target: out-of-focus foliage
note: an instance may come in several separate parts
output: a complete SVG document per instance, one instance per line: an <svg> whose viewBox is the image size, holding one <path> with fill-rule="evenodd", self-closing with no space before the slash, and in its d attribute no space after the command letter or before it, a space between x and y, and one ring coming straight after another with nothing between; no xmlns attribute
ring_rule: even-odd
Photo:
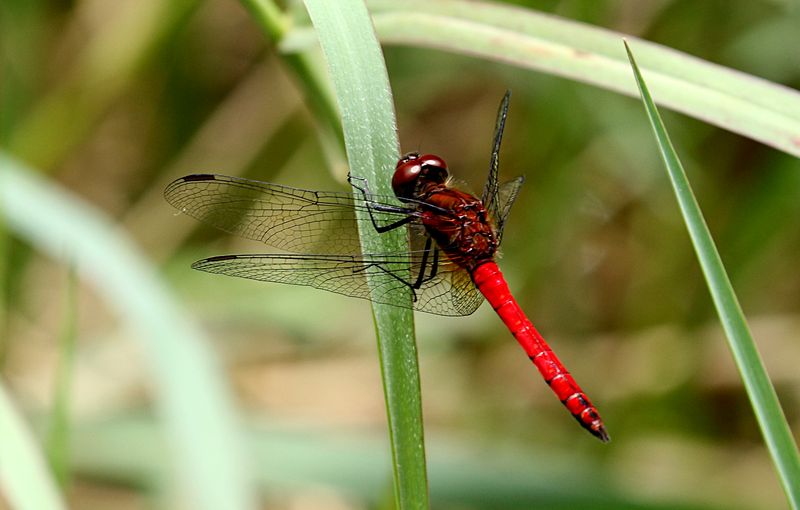
<svg viewBox="0 0 800 510"><path fill-rule="evenodd" d="M439 51L385 46L403 149L440 153L466 188L480 192L486 172L496 105L506 88L514 90L500 169L507 178L524 173L527 181L506 229L500 262L519 301L599 407L614 441L605 447L580 430L551 395L495 316L485 306L470 318L454 319L416 315L434 508L575 508L774 508L786 505L716 317L639 101L556 77ZM0 145L54 181L102 210L139 244L197 321L217 340L213 346L253 428L251 449L268 508L364 508L385 498L391 480L382 393L368 304L309 289L260 284L192 272L188 265L204 255L269 250L211 230L173 212L161 197L166 182L186 173L211 171L320 189L346 189L342 169L305 104L295 77L243 7L234 0L184 1L61 2L2 0L0 8ZM796 269L800 240L800 162L792 156L677 114L664 113L671 135L689 175L791 425L800 431L800 342L800 275ZM78 292L78 342L70 401L74 444L70 504L85 508L144 508L158 498L167 506L159 423L149 412L153 378L119 317L87 284ZM640 37L797 89L800 85L800 9L791 1L714 2L613 0L560 2L545 0L513 3ZM47 416L52 405L68 269L3 230L0 246L0 378L30 417Z"/></svg>

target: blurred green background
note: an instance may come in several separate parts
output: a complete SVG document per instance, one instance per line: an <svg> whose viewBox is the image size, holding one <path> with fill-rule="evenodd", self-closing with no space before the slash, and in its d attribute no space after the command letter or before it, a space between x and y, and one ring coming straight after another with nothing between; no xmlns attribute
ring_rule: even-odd
<svg viewBox="0 0 800 510"><path fill-rule="evenodd" d="M500 263L518 300L598 407L613 439L604 446L580 429L558 403L488 305L466 319L416 315L433 506L437 508L783 508L786 503L735 369L639 100L545 74L438 51L384 46L404 151L418 150L442 155L465 188L479 193L486 173L496 106L507 87L513 92L500 173L528 179L506 229ZM191 271L190 262L213 254L269 252L268 248L228 236L175 213L161 197L166 183L186 173L215 172L316 189L345 190L345 165L320 144L316 121L304 105L295 77L236 0L60 1L4 0L0 6L0 141L3 149L104 212L139 246L195 321L206 331L242 418L249 426L248 445L266 508L377 509L391 492L384 407L369 304L316 290L250 282ZM800 274L796 267L800 250L800 163L796 158L685 116L662 111L794 431L800 429ZM71 481L66 495L74 508L168 508L158 418L150 411L153 388L150 372L130 331L90 284L82 281L77 296L77 349L70 395ZM637 36L792 88L800 88L800 6L793 1L514 1L530 8ZM31 420L44 422L53 404L70 269L7 232L0 232L0 376Z"/></svg>

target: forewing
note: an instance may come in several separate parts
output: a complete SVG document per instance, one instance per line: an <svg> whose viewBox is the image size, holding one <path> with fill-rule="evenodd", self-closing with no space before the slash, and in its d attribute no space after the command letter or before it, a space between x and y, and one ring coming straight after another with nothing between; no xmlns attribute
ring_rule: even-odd
<svg viewBox="0 0 800 510"><path fill-rule="evenodd" d="M499 161L501 144L509 107L511 92L507 91L500 103L496 120L489 172L482 196L482 201L494 223L498 244L502 241L502 237L506 221L511 208L519 193L524 178L520 176L501 185L498 184Z"/></svg>
<svg viewBox="0 0 800 510"><path fill-rule="evenodd" d="M509 89L505 94L499 106L496 121L488 176L481 199L484 205L492 217L497 217L497 207L499 159L499 154L506 120L508 112L511 93Z"/></svg>
<svg viewBox="0 0 800 510"><path fill-rule="evenodd" d="M360 249L357 227L357 221L367 221L372 229L371 220L357 220L356 210L366 211L367 206L363 196L357 193L313 191L235 177L209 174L197 174L183 177L170 184L165 191L165 199L180 211L227 232L258 241L279 249L295 253L358 254ZM374 217L379 226L391 225L407 216L401 212L390 212L385 209L396 208L390 197L370 196Z"/></svg>
<svg viewBox="0 0 800 510"><path fill-rule="evenodd" d="M195 262L192 267L203 271L269 282L309 286L328 291L390 305L407 307L408 275L418 270L423 257L421 253L414 253L411 258L406 254L387 254L358 256L352 255L233 255L213 257ZM415 290L416 300L409 304L412 309L440 315L453 316L468 315L475 311L483 299L464 270L448 261L440 261L437 273ZM372 287L366 282L369 275Z"/></svg>

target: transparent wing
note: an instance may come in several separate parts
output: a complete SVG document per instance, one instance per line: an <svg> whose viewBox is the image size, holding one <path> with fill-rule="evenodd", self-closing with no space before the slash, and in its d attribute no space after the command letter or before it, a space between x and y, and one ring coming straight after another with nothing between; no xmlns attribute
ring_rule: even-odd
<svg viewBox="0 0 800 510"><path fill-rule="evenodd" d="M501 101L497 115L493 139L493 143L490 161L489 172L487 179L481 198L484 205L493 217L496 217L498 187L499 156L501 144L512 91L508 90Z"/></svg>
<svg viewBox="0 0 800 510"><path fill-rule="evenodd" d="M230 233L262 242L279 249L296 253L291 255L232 255L213 257L196 262L192 267L204 271L263 281L310 286L328 291L402 307L406 293L424 269L422 285L414 291L416 298L411 307L417 310L442 315L468 315L478 308L483 299L464 270L444 257L434 256L437 248L429 244L425 229L416 219L409 223L411 251L403 253L361 255L357 227L358 221L367 221L372 229L371 220L358 220L356 210L367 211L368 203L377 226L387 226L408 218L410 210L396 206L388 197L339 192L321 192L220 175L198 174L179 178L167 187L165 195L168 202L184 213ZM367 275L371 276L372 288L367 283Z"/></svg>
<svg viewBox="0 0 800 510"><path fill-rule="evenodd" d="M495 202L497 205L494 212L494 220L498 244L501 242L507 218L524 182L524 176L518 176L518 177L501 185L499 188Z"/></svg>
<svg viewBox="0 0 800 510"><path fill-rule="evenodd" d="M360 250L357 221L367 221L372 229L371 220L358 220L356 210L367 211L367 203L360 193L313 191L235 177L209 174L197 174L183 177L170 184L165 191L165 199L180 211L224 231L261 242L279 249L296 253L317 253L358 254ZM378 226L386 226L407 218L409 212L398 206L392 197L369 195L368 200Z"/></svg>
<svg viewBox="0 0 800 510"><path fill-rule="evenodd" d="M192 267L203 271L268 282L309 286L328 291L394 306L409 307L406 300L409 284L418 274L423 258L422 252L400 254L334 255L232 255L213 257L195 262ZM413 309L429 313L448 316L458 316L469 315L477 309L483 298L465 271L448 260L440 260L435 274L424 281L419 289L414 291L416 299L409 305ZM367 282L367 275L371 277L372 287Z"/></svg>
<svg viewBox="0 0 800 510"><path fill-rule="evenodd" d="M520 176L501 185L498 184L499 161L500 149L512 91L508 90L501 101L496 119L490 163L489 172L482 196L482 201L495 225L498 243L502 240L502 236L506 221L511 208L519 193L521 186L524 182L524 178Z"/></svg>

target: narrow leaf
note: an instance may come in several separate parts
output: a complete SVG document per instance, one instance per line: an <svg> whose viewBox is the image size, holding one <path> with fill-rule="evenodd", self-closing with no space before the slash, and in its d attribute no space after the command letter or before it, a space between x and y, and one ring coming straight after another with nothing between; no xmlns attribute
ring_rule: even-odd
<svg viewBox="0 0 800 510"><path fill-rule="evenodd" d="M552 74L632 96L636 95L636 88L629 78L626 57L619 44L622 33L515 6L466 0L367 0L379 38L385 44L425 47L473 56ZM800 156L800 92L784 86L703 60L664 46L630 37L635 41L643 68L660 105L753 139L793 155ZM293 30L281 46L292 52L311 43L308 31Z"/></svg>
<svg viewBox="0 0 800 510"><path fill-rule="evenodd" d="M399 152L393 106L387 72L368 12L361 0L306 0L306 5L316 30L329 68L342 117L345 142L351 174L366 179L373 192L391 194L388 184ZM395 498L399 509L429 507L418 365L412 312L400 308L374 304L373 309L385 394L393 459ZM405 228L381 234L368 228L361 232L362 249L366 253L408 250Z"/></svg>
<svg viewBox="0 0 800 510"><path fill-rule="evenodd" d="M57 485L50 472L33 435L27 427L22 417L15 409L1 381L0 382L0 453L0 494L7 498L12 508L20 510L61 510L67 508L58 491Z"/></svg>
<svg viewBox="0 0 800 510"><path fill-rule="evenodd" d="M66 257L86 280L93 284L131 329L139 333L132 338L140 342L153 374L155 400L170 447L172 471L193 508L215 510L220 508L243 509L255 508L255 495L245 470L244 451L234 409L217 365L201 332L192 324L133 244L100 212L42 178L19 162L0 153L0 214L5 215L9 229L26 239L38 249L54 257ZM2 461L8 458L3 450Z"/></svg>
<svg viewBox="0 0 800 510"><path fill-rule="evenodd" d="M663 123L629 47L626 41L625 46L646 111L663 159L681 211L729 344L769 451L775 464L785 491L792 507L796 509L800 503L800 457L793 437L746 321L720 257L693 193L682 165L673 147Z"/></svg>
<svg viewBox="0 0 800 510"><path fill-rule="evenodd" d="M66 291L65 308L63 315L63 323L58 348L58 360L54 398L50 419L47 442L47 451L51 467L59 484L63 488L67 486L69 479L69 433L70 423L69 416L70 392L73 375L76 344L78 315L77 274L74 266L70 266Z"/></svg>

